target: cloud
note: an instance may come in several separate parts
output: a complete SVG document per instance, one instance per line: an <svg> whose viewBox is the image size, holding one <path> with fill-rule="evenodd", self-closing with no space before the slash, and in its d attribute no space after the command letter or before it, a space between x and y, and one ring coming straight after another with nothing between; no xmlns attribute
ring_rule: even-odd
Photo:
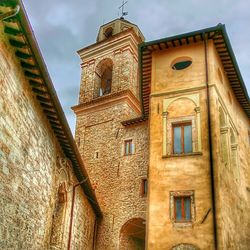
<svg viewBox="0 0 250 250"><path fill-rule="evenodd" d="M74 130L74 115L70 107L78 103L78 94L80 82L80 60L75 51L95 42L100 25L113 19L117 18L118 8L121 4L122 0L53 0L33 1L23 0L31 23L52 79L72 130ZM192 0L129 0L125 8L129 13L127 19L132 22L138 25L148 41L212 26L220 23L225 23L242 74L249 91L250 88L250 49L248 42L250 39L250 33L248 29L250 25L250 17L249 12L250 6L250 2L245 0L212 0L208 1Z"/></svg>

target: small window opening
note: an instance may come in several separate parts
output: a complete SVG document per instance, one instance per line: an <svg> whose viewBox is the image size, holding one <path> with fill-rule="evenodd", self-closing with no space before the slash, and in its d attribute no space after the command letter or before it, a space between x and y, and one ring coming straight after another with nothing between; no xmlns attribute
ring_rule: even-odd
<svg viewBox="0 0 250 250"><path fill-rule="evenodd" d="M126 140L125 143L124 148L125 146L125 155L131 155L133 152L133 145L132 140Z"/></svg>
<svg viewBox="0 0 250 250"><path fill-rule="evenodd" d="M173 153L176 154L180 154L191 153L192 151L192 126L191 122L186 122L184 123L173 124L172 126L173 128Z"/></svg>
<svg viewBox="0 0 250 250"><path fill-rule="evenodd" d="M113 32L113 29L114 28L110 27L106 29L104 33L105 37L108 38L112 36Z"/></svg>
<svg viewBox="0 0 250 250"><path fill-rule="evenodd" d="M148 182L146 178L144 179L142 179L141 184L141 196L146 196L147 195L148 187Z"/></svg>
<svg viewBox="0 0 250 250"><path fill-rule="evenodd" d="M191 221L191 196L176 196L178 197L174 197L174 217L176 222Z"/></svg>

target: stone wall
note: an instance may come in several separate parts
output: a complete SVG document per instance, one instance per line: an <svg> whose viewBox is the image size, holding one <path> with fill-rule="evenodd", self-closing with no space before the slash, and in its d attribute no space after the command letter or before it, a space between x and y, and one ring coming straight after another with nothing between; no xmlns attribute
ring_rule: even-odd
<svg viewBox="0 0 250 250"><path fill-rule="evenodd" d="M8 42L3 33L3 28L0 24L0 138L0 249L50 249L65 249L67 245L69 229L69 217L71 208L72 192L72 184L77 182L69 162L67 162L39 105L32 93L28 84L23 75L20 65L16 60L14 50L8 46ZM93 236L95 215L82 190L78 187L76 195L74 224L73 231L72 249L92 249Z"/></svg>
<svg viewBox="0 0 250 250"><path fill-rule="evenodd" d="M78 114L77 118L76 137L81 154L86 163L88 173L96 192L97 198L104 215L104 217L99 226L97 242L97 249L118 249L119 245L120 230L127 221L133 218L141 218L145 219L146 213L146 197L141 197L140 192L142 178L147 177L148 157L148 129L146 123L134 127L124 128L120 122L135 115L127 104L121 103L98 111L82 114ZM124 156L124 140L132 139L135 145L135 151L133 155Z"/></svg>
<svg viewBox="0 0 250 250"><path fill-rule="evenodd" d="M132 126L128 128L123 127L121 122L139 116L138 87L138 74L137 47L138 39L132 31L127 30L105 40L78 51L82 61L82 74L80 86L79 101L79 105L73 108L77 115L76 129L76 133L75 137L81 154L86 163L86 167L97 196L98 201L103 212L103 219L99 223L97 238L97 249L117 249L123 246L119 245L121 228L128 221L134 218L140 218L145 219L146 215L146 197L141 197L141 188L142 178L147 178L148 158L148 127L147 123L143 123L137 126ZM106 61L112 61L113 68L111 93L100 97L94 95L96 73L99 69L100 63ZM134 152L130 155L125 156L124 148L125 140L133 140Z"/></svg>

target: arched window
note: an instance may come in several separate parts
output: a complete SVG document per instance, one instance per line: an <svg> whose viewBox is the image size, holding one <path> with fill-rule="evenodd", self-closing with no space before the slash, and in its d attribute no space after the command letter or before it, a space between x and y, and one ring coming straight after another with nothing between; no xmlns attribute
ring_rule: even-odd
<svg viewBox="0 0 250 250"><path fill-rule="evenodd" d="M112 81L113 67L113 63L111 59L107 58L99 62L99 63L96 68L95 73L95 83L94 94L94 98L109 94L110 92L111 94Z"/></svg>
<svg viewBox="0 0 250 250"><path fill-rule="evenodd" d="M196 153L200 154L202 149L201 144L201 129L200 118L199 95L194 95L185 96L169 98L164 100L163 106L163 156L179 155L192 154Z"/></svg>

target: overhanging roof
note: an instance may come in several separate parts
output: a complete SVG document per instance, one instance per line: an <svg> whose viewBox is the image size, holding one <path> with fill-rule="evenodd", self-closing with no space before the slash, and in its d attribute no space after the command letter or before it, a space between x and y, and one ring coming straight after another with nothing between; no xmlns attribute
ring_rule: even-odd
<svg viewBox="0 0 250 250"><path fill-rule="evenodd" d="M78 150L68 124L48 72L32 30L25 11L22 2L17 0L0 0L0 22L3 18L4 27L4 31L9 40L10 45L15 49L15 55L19 61L24 74L30 85L31 90L32 90L44 113L62 150L67 158L71 160L74 172L79 182L85 181L81 185L86 196L98 217L102 217L102 214L85 168L80 154ZM18 4L21 8L17 14L6 19L6 13L11 13Z"/></svg>
<svg viewBox="0 0 250 250"><path fill-rule="evenodd" d="M149 102L151 79L152 56L152 52L154 51L167 49L204 41L204 39L213 40L216 49L219 55L225 71L231 86L238 101L249 118L250 118L250 103L248 93L242 77L234 54L226 31L225 25L219 24L217 26L178 35L161 39L143 43L139 45L139 61L141 102L142 102L142 117L137 118L132 120L124 121L123 124L125 126L134 124L146 119L149 114Z"/></svg>

